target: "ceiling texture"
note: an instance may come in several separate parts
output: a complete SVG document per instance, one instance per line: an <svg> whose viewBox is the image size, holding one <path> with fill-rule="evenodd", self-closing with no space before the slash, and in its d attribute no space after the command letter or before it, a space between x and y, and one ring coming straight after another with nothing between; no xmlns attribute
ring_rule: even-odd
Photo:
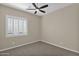
<svg viewBox="0 0 79 59"><path fill-rule="evenodd" d="M57 10L65 7L71 5L71 3L36 3L37 6L40 7L44 5L48 4L48 7L41 10L47 11L45 12L47 13L42 13L38 11L36 15L41 16L46 15ZM35 10L26 10L29 9L35 9L35 7L31 4L33 3L2 3L2 5L9 6L7 7L13 8L24 11L30 13L34 14Z"/></svg>

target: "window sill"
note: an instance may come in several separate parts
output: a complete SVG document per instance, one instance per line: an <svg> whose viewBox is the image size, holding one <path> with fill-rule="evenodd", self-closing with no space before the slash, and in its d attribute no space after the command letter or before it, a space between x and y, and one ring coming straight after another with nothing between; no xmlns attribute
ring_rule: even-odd
<svg viewBox="0 0 79 59"><path fill-rule="evenodd" d="M11 34L6 36L7 38L10 37L16 37L27 36L27 34L26 34L14 35L13 34L11 35Z"/></svg>

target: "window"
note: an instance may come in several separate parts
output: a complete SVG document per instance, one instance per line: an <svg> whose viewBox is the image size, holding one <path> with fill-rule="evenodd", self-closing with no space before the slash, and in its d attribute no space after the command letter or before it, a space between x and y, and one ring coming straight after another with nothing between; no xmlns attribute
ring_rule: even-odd
<svg viewBox="0 0 79 59"><path fill-rule="evenodd" d="M6 36L12 37L15 36L27 35L27 20L26 19L22 17L18 17L12 16L7 15L6 18Z"/></svg>

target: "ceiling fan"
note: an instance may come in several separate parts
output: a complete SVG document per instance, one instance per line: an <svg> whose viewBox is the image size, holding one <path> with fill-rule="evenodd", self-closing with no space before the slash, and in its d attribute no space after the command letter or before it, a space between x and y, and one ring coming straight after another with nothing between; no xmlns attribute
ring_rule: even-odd
<svg viewBox="0 0 79 59"><path fill-rule="evenodd" d="M47 13L44 11L40 9L42 9L48 7L48 5L44 5L40 7L39 7L34 3L31 4L36 8L34 9L26 9L29 10L35 10L34 14L35 14L39 11L43 13Z"/></svg>

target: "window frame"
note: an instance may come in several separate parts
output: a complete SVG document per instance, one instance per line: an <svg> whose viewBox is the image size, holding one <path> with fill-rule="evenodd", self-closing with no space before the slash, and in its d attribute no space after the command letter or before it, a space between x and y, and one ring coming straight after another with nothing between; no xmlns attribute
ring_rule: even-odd
<svg viewBox="0 0 79 59"><path fill-rule="evenodd" d="M25 17L17 17L17 16L6 15L6 19L5 19L5 22L6 24L5 24L5 28L7 29L5 31L6 32L6 37L26 36L28 34L28 22L27 19ZM13 31L13 34L8 34L8 18L11 17L15 19L15 18L18 18L18 20L20 19L20 20L22 20L21 18L23 18L25 22L26 21L26 31L24 33L20 33L18 32L18 34L15 35ZM19 27L19 23L18 23L18 27ZM13 24L13 27L14 27L14 24ZM13 21L15 21L13 20ZM14 30L14 28L13 29ZM19 22L19 21L18 21ZM14 23L14 22L13 22ZM19 28L18 28L19 29ZM19 30L18 31L19 31Z"/></svg>

